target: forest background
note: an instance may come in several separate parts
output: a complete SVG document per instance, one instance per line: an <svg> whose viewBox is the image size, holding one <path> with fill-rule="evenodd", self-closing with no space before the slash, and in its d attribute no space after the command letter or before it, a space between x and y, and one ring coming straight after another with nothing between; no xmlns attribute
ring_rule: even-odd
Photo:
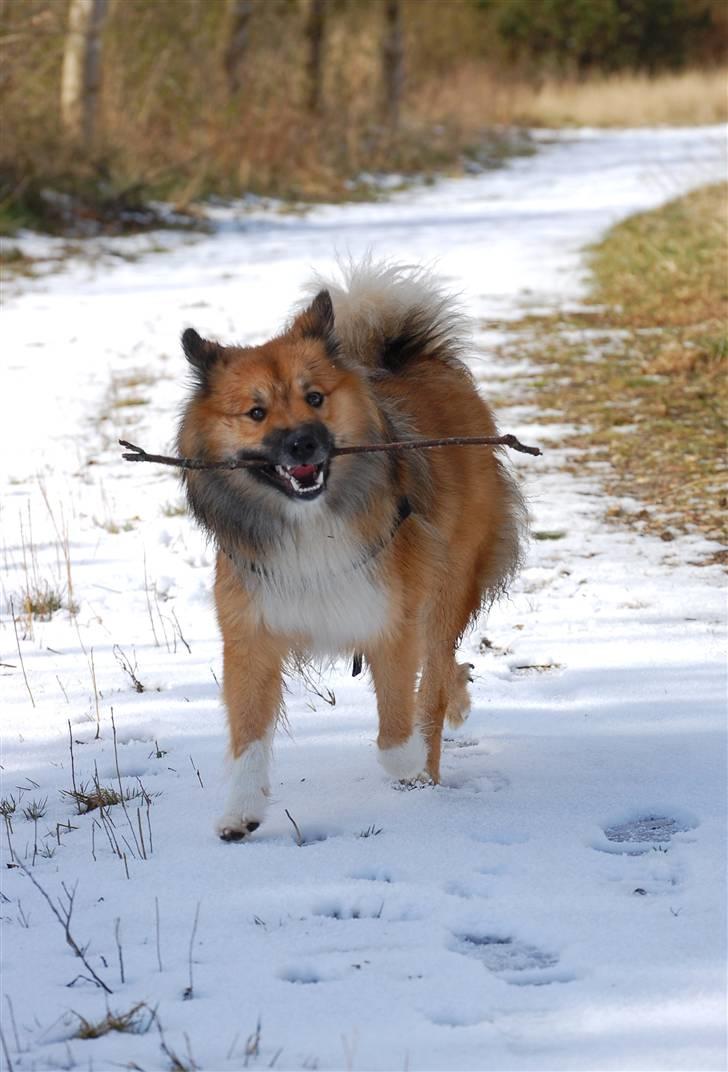
<svg viewBox="0 0 728 1072"><path fill-rule="evenodd" d="M271 195L294 201L375 196L378 174L428 175L486 168L524 142L513 131L535 126L709 123L727 118L725 74L728 6L723 0L0 0L0 229L7 234L24 225L59 231L113 230L144 221L150 200L170 200L183 212L209 196Z"/></svg>

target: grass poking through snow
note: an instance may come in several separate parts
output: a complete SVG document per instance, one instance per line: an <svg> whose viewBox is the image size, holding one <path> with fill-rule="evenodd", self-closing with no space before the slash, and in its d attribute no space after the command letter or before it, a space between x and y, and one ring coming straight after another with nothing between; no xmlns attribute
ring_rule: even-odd
<svg viewBox="0 0 728 1072"><path fill-rule="evenodd" d="M22 599L22 609L24 614L42 621L49 621L55 613L63 607L63 598L61 592L47 582L38 582L29 586Z"/></svg>
<svg viewBox="0 0 728 1072"><path fill-rule="evenodd" d="M131 787L121 792L112 786L104 786L95 781L90 785L83 784L75 789L61 791L63 797L73 800L78 807L79 814L85 814L94 810L106 808L123 803L141 799L147 800L149 796L142 787Z"/></svg>
<svg viewBox="0 0 728 1072"><path fill-rule="evenodd" d="M103 1018L96 1022L90 1021L78 1013L74 1012L79 1022L77 1030L73 1037L84 1040L98 1039L113 1032L132 1034L145 1034L150 1028L154 1020L154 1012L143 1002L139 1002L124 1013L117 1013L109 1010Z"/></svg>

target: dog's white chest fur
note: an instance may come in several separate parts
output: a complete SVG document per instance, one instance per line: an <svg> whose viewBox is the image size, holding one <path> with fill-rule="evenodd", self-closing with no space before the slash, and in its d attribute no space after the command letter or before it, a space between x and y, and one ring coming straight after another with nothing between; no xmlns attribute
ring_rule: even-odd
<svg viewBox="0 0 728 1072"><path fill-rule="evenodd" d="M273 633L305 636L310 649L319 653L332 653L353 648L375 637L383 631L387 623L388 601L385 587L377 577L376 558L372 551L351 537L349 528L324 511L316 511L309 521L304 517L300 523L292 525L280 547L253 569L245 569L244 584L254 593L261 620Z"/></svg>

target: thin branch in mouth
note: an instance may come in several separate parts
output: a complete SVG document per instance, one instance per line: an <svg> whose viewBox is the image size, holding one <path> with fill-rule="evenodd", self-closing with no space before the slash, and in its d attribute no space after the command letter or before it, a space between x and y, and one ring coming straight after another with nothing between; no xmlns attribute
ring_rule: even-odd
<svg viewBox="0 0 728 1072"><path fill-rule="evenodd" d="M442 447L472 445L505 446L515 451L535 456L543 454L540 448L523 444L512 433L499 436L448 437L435 439L416 439L404 441L367 444L334 446L330 457L341 455L428 449ZM118 441L127 451L121 455L125 460L135 462L149 462L177 467L187 470L231 470L243 468L270 467L270 461L256 453L241 452L235 457L220 461L210 461L198 458L183 458L151 454L142 448L124 440Z"/></svg>

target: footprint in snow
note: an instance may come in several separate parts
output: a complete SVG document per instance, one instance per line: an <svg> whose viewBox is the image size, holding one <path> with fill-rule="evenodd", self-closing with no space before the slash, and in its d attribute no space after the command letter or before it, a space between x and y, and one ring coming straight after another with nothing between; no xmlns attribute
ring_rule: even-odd
<svg viewBox="0 0 728 1072"><path fill-rule="evenodd" d="M444 750L469 749L476 747L481 743L478 738L458 737L453 737L445 735L443 738L443 746Z"/></svg>
<svg viewBox="0 0 728 1072"><path fill-rule="evenodd" d="M302 963L285 966L278 974L279 978L286 982L304 985L309 985L339 980L342 976L341 972L332 966L321 963L316 964L312 962L302 962Z"/></svg>
<svg viewBox="0 0 728 1072"><path fill-rule="evenodd" d="M352 873L348 877L354 880L362 881L379 882L391 884L393 880L390 872L385 869L375 867L368 869L362 869Z"/></svg>
<svg viewBox="0 0 728 1072"><path fill-rule="evenodd" d="M445 892L452 896L467 900L488 898L490 895L490 888L485 877L477 874L472 880L468 881L454 880L447 883L444 888Z"/></svg>
<svg viewBox="0 0 728 1072"><path fill-rule="evenodd" d="M377 906L346 903L340 900L332 900L320 904L313 909L313 915L339 921L343 920L376 919L381 918L385 903L381 901Z"/></svg>
<svg viewBox="0 0 728 1072"><path fill-rule="evenodd" d="M294 962L290 962L277 972L278 978L285 982L302 985L312 985L339 981L358 972L365 971L371 963L370 959L362 955L361 950L343 950L335 952L320 953L313 959L304 959Z"/></svg>
<svg viewBox="0 0 728 1072"><path fill-rule="evenodd" d="M454 951L480 961L487 970L511 985L524 986L536 986L574 981L575 976L559 968L559 958L557 954L505 934L476 934L455 935Z"/></svg>
<svg viewBox="0 0 728 1072"><path fill-rule="evenodd" d="M602 832L603 836L592 847L602 852L635 856L643 855L658 847L666 847L676 833L683 833L697 826L697 822L677 819L673 817L657 814L646 814L605 826Z"/></svg>
<svg viewBox="0 0 728 1072"><path fill-rule="evenodd" d="M326 919L339 921L384 919L388 922L407 922L419 919L422 915L414 905L409 906L400 904L396 907L387 904L383 890L381 894L372 893L368 896L352 902L341 898L332 898L321 902L312 909L313 917L322 917Z"/></svg>
<svg viewBox="0 0 728 1072"><path fill-rule="evenodd" d="M442 788L449 789L465 790L471 794L479 794L485 792L498 792L510 786L510 781L507 776L497 770L473 770L470 764L470 770L459 769L454 771L447 771L444 775L440 784Z"/></svg>

